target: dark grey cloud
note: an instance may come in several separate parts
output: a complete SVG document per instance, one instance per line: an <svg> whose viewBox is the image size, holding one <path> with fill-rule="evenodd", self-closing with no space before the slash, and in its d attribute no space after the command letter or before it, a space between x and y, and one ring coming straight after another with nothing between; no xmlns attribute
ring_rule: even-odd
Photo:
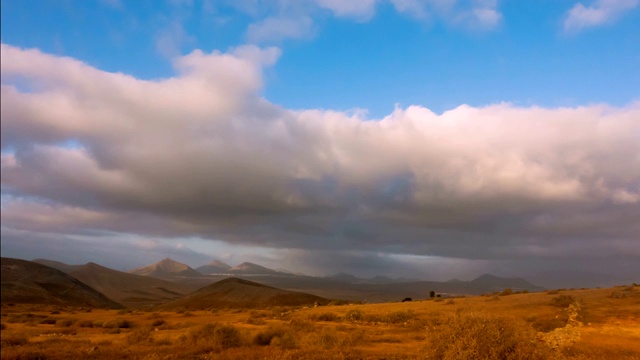
<svg viewBox="0 0 640 360"><path fill-rule="evenodd" d="M592 259L640 256L640 108L637 103L619 109L597 104L589 107L550 109L499 104L481 108L462 106L439 115L419 106L397 109L383 120L368 120L360 114L320 110L289 111L259 97L262 69L275 61L280 51L246 46L224 53L195 52L175 60L176 77L151 81L101 71L77 61L2 44L2 149L3 233L8 230L81 235L104 232L170 239L194 237L282 251L290 257L280 259L296 267L313 269L342 267L368 273L365 269L430 269L430 265L408 261L410 254L433 264L469 262L468 271L501 270L495 263L517 272L530 271L537 262L580 267L591 262L608 271L606 264Z"/></svg>

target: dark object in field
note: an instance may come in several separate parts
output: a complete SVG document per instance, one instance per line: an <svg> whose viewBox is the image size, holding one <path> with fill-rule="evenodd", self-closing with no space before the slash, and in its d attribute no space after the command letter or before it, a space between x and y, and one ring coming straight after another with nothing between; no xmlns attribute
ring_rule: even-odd
<svg viewBox="0 0 640 360"><path fill-rule="evenodd" d="M406 298L405 298L401 301L404 302L411 302L412 300L413 299L408 297Z"/></svg>

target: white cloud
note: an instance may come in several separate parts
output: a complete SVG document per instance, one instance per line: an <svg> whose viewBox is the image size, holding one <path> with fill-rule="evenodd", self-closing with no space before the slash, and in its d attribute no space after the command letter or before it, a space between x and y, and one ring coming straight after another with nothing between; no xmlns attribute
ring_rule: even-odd
<svg viewBox="0 0 640 360"><path fill-rule="evenodd" d="M627 11L635 8L640 4L640 0L596 0L587 6L581 3L575 4L566 14L563 26L566 32L577 32L587 28L599 26L615 21Z"/></svg>
<svg viewBox="0 0 640 360"><path fill-rule="evenodd" d="M277 42L288 38L293 39L303 39L311 37L314 32L314 23L309 17L303 16L292 18L275 18L271 17L250 25L247 30L247 40L251 43Z"/></svg>
<svg viewBox="0 0 640 360"><path fill-rule="evenodd" d="M376 0L353 0L349 1L337 0L316 0L318 5L323 8L331 10L337 17L349 17L364 21L370 19L375 14Z"/></svg>
<svg viewBox="0 0 640 360"><path fill-rule="evenodd" d="M418 19L427 20L432 20L437 17L442 19L447 22L468 28L485 30L495 28L500 22L502 18L502 14L498 11L498 4L496 0L477 0L473 1L455 0L389 0L398 12Z"/></svg>
<svg viewBox="0 0 640 360"><path fill-rule="evenodd" d="M182 49L185 44L191 44L195 43L195 38L189 35L179 21L174 21L169 26L162 30L157 34L155 43L156 49L160 54L166 58L172 59L182 54Z"/></svg>
<svg viewBox="0 0 640 360"><path fill-rule="evenodd" d="M560 253L570 256L586 242L616 240L617 249L636 248L640 230L635 214L640 212L640 158L629 154L640 154L640 103L618 108L601 105L571 108L519 107L504 103L483 107L461 106L439 115L421 106L401 107L380 121L369 121L359 114L309 109L297 111L281 108L259 97L263 68L276 62L280 50L245 46L226 53L196 51L175 60L176 77L151 81L100 70L78 61L2 44L1 79L2 192L12 195L3 201L2 224L4 228L64 233L107 231L164 237L196 236L240 244L257 244L266 248L345 250L477 259L537 256ZM587 249L579 256L598 256Z"/></svg>

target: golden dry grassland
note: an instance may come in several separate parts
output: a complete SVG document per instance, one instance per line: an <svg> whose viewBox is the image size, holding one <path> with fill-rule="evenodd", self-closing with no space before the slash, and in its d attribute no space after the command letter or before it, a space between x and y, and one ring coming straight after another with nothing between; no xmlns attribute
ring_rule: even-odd
<svg viewBox="0 0 640 360"><path fill-rule="evenodd" d="M605 289L560 290L525 294L495 294L472 297L427 300L399 303L327 306L312 308L291 308L277 307L260 310L217 309L208 311L165 311L62 309L2 303L2 359L291 359L633 359L640 360L640 287L631 285Z"/></svg>

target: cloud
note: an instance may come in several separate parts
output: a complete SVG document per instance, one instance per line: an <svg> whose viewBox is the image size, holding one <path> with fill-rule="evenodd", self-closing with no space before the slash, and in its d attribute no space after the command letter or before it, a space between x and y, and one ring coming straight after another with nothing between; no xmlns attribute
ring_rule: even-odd
<svg viewBox="0 0 640 360"><path fill-rule="evenodd" d="M314 33L313 22L309 17L303 16L304 17L286 18L275 18L271 17L256 23L250 24L247 30L246 38L251 43L277 42L286 39L302 39L311 37Z"/></svg>
<svg viewBox="0 0 640 360"><path fill-rule="evenodd" d="M331 10L333 14L339 17L349 17L364 21L368 20L375 14L376 0L354 0L350 1L332 0L315 0L320 7Z"/></svg>
<svg viewBox="0 0 640 360"><path fill-rule="evenodd" d="M594 0L591 5L586 6L581 3L575 4L567 13L563 24L565 32L574 33L587 28L599 26L613 22L621 16L627 11L635 8L640 4L640 0Z"/></svg>
<svg viewBox="0 0 640 360"><path fill-rule="evenodd" d="M187 33L182 25L179 21L175 21L157 34L155 44L156 49L163 57L170 59L174 58L182 54L182 49L185 44L195 43L195 38L187 34Z"/></svg>
<svg viewBox="0 0 640 360"><path fill-rule="evenodd" d="M260 97L263 69L274 64L281 52L277 48L239 47L224 53L195 51L174 60L176 76L152 81L100 70L76 60L3 44L1 116L2 153L3 229L60 234L88 234L107 231L141 237L214 239L225 243L321 254L380 254L380 265L398 263L403 256L446 259L472 259L475 264L508 263L512 270L534 261L580 264L638 252L640 200L640 157L631 155L640 153L640 102L621 107L598 105L570 108L517 107L507 103L478 107L463 105L440 114L420 106L399 108L381 120L365 119L363 114L311 109L294 111L275 105Z"/></svg>
<svg viewBox="0 0 640 360"><path fill-rule="evenodd" d="M441 18L448 23L468 28L486 30L495 28L500 22L502 18L502 14L497 10L498 4L496 0L481 0L471 1L449 0L390 0L397 12L422 20L432 20L435 18Z"/></svg>
<svg viewBox="0 0 640 360"><path fill-rule="evenodd" d="M313 0L293 2L289 1L269 2L240 1L227 4L255 19L247 28L246 37L250 43L259 43L278 42L288 39L308 39L315 36L317 25L314 20L322 17L322 12L330 11L333 16L360 22L370 21L376 14L378 4L385 1L374 0L342 1L338 0ZM453 26L476 30L489 30L494 28L500 23L502 16L498 9L498 0L389 0L395 10L400 14L423 21L441 20ZM208 10L212 11L213 7L207 5Z"/></svg>

